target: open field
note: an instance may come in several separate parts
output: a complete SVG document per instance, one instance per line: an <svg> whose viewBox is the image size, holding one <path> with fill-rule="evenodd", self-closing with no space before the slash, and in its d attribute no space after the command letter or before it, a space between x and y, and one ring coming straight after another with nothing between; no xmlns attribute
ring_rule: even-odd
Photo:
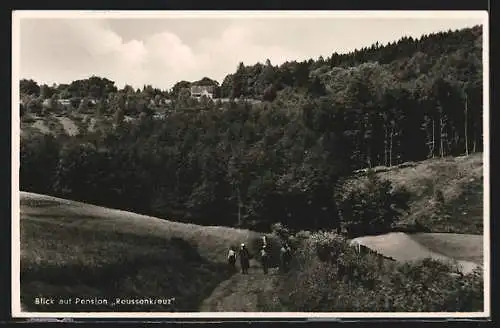
<svg viewBox="0 0 500 328"><path fill-rule="evenodd" d="M423 245L433 252L437 252L449 257L457 260L468 261L475 263L479 265L483 265L483 236L481 235L460 234L446 233L418 233L409 236L414 240Z"/></svg>
<svg viewBox="0 0 500 328"><path fill-rule="evenodd" d="M204 227L188 224L177 223L127 212L105 208L33 193L21 192L21 302L26 309L32 311L56 311L61 312L74 310L107 311L147 311L151 310L174 311L197 311L199 305L217 285L231 275L225 264L226 247L244 242L248 243L252 252L252 244L259 236L251 231L219 227ZM141 305L113 307L109 306L43 306L33 304L34 297L83 297L101 297L111 300L117 297L143 297L176 298L174 305L150 306Z"/></svg>
<svg viewBox="0 0 500 328"><path fill-rule="evenodd" d="M436 233L428 233L408 234L399 232L375 236L366 236L353 239L364 246L399 262L418 261L429 257L441 261L456 263L460 266L462 272L469 273L482 264L483 250L483 238L479 235L456 234Z"/></svg>
<svg viewBox="0 0 500 328"><path fill-rule="evenodd" d="M63 125L64 130L69 136L73 136L78 134L79 133L78 128L74 121L71 118L67 117L57 117L58 121Z"/></svg>

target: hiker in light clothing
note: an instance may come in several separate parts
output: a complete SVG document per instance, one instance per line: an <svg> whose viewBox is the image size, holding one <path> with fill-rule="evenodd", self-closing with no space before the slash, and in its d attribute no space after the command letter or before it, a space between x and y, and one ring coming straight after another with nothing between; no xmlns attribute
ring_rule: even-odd
<svg viewBox="0 0 500 328"><path fill-rule="evenodd" d="M239 254L241 269L243 274L248 274L249 262L250 255L244 243L242 243L240 249Z"/></svg>
<svg viewBox="0 0 500 328"><path fill-rule="evenodd" d="M265 245L261 247L260 254L261 262L264 274L267 274L268 272L269 263L268 252L266 245Z"/></svg>
<svg viewBox="0 0 500 328"><path fill-rule="evenodd" d="M235 266L236 260L236 253L233 246L229 249L228 256L228 262L230 266L231 269L235 271L236 269L236 264Z"/></svg>

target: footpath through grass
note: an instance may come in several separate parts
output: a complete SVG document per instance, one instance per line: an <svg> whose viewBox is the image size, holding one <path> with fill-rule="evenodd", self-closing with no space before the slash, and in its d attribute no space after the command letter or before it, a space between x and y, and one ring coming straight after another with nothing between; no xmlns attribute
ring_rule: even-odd
<svg viewBox="0 0 500 328"><path fill-rule="evenodd" d="M267 274L264 274L261 267L256 262L252 262L248 274L237 273L229 279L218 286L206 300L202 304L200 308L200 312L249 312L272 311L281 311L281 309L269 309L265 308L265 304L270 303L275 295L275 288L280 278L277 268L271 268Z"/></svg>
<svg viewBox="0 0 500 328"><path fill-rule="evenodd" d="M251 231L219 227L207 227L178 223L41 195L21 193L21 302L24 309L30 311L66 312L71 311L197 311L202 301L223 281L233 274L227 269L225 258L228 246L246 242L252 251L259 236ZM171 304L151 305L144 304L112 305L116 298L132 300L148 298L159 299L175 299ZM76 298L88 300L106 300L108 304L75 304ZM56 299L55 305L36 304L36 298ZM58 304L59 299L63 300L72 299L72 304Z"/></svg>

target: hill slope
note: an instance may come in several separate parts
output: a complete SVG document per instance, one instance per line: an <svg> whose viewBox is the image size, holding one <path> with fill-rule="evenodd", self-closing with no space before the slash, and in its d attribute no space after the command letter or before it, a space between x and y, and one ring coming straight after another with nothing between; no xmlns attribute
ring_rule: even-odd
<svg viewBox="0 0 500 328"><path fill-rule="evenodd" d="M451 234L445 234L421 233L413 235L399 232L375 236L368 236L356 238L354 240L365 246L399 262L416 261L422 260L426 258L430 258L445 262L453 263L456 262L463 273L469 273L482 264L483 243L481 235Z"/></svg>
<svg viewBox="0 0 500 328"><path fill-rule="evenodd" d="M418 230L428 232L483 234L483 153L477 153L468 156L439 158L431 159L415 163L407 163L390 168L386 167L377 167L373 169L380 178L391 181L395 187L405 187L411 194L408 214L404 215L399 223L400 227L418 225ZM361 169L358 174L348 179L341 187L346 189L354 187L367 177ZM438 199L438 194L442 194L442 200Z"/></svg>
<svg viewBox="0 0 500 328"><path fill-rule="evenodd" d="M33 193L21 192L21 301L25 310L32 311L136 311L197 311L202 300L207 297L217 285L232 275L224 264L227 247L246 241L251 248L259 236L251 231L219 227L204 227L188 224L176 223L123 211L115 210ZM143 298L147 297L167 299L176 298L172 305L125 305L117 306L75 305L37 305L33 302L35 297L72 298L104 298L111 304L116 297L129 298Z"/></svg>

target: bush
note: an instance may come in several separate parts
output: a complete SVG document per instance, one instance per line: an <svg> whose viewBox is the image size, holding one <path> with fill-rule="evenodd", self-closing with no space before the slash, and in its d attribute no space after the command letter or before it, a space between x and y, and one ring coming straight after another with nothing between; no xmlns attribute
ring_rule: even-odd
<svg viewBox="0 0 500 328"><path fill-rule="evenodd" d="M374 312L380 311L389 312L429 312L482 311L483 304L482 273L478 270L468 275L454 274L456 268L452 265L429 259L413 263L399 264L371 254L358 254L350 247L342 236L329 233L316 233L302 243L295 256L293 270L277 288L280 306L288 311L311 312L359 312L363 311Z"/></svg>
<svg viewBox="0 0 500 328"><path fill-rule="evenodd" d="M290 233L289 229L285 227L282 223L276 223L271 225L271 229L273 233L274 234L279 237L283 240L285 241L289 239Z"/></svg>
<svg viewBox="0 0 500 328"><path fill-rule="evenodd" d="M435 187L435 182L432 188L432 197L429 202L427 210L418 221L424 226L431 227L434 232L455 232L453 225L448 224L454 220L450 221L451 217L449 209L449 205L446 204L444 195L441 189Z"/></svg>
<svg viewBox="0 0 500 328"><path fill-rule="evenodd" d="M396 226L394 230L399 232L412 233L421 233L423 232L427 233L431 232L431 230L423 218L415 218L412 222L400 224Z"/></svg>
<svg viewBox="0 0 500 328"><path fill-rule="evenodd" d="M23 123L35 123L36 121L33 117L28 114L24 114L26 115L22 116L21 121Z"/></svg>
<svg viewBox="0 0 500 328"><path fill-rule="evenodd" d="M370 171L364 183L347 191L339 203L339 208L342 214L342 227L351 236L385 233L391 230L394 224L404 211L408 210L408 204L410 196L409 192L402 188L394 188L389 180L382 180L376 176L374 172Z"/></svg>
<svg viewBox="0 0 500 328"><path fill-rule="evenodd" d="M442 190L436 188L434 191L433 199L435 203L440 204L440 205L444 204L445 200L444 195L442 191Z"/></svg>
<svg viewBox="0 0 500 328"><path fill-rule="evenodd" d="M295 235L296 238L300 240L307 239L311 237L311 232L306 230L307 231L301 230L303 231L300 231L296 234Z"/></svg>
<svg viewBox="0 0 500 328"><path fill-rule="evenodd" d="M273 235L277 237L276 240L279 240L280 244L278 248L281 248L281 243L287 243L290 248L294 251L300 247L301 240L304 239L304 232L300 233L301 232L294 233L290 232L288 228L281 223L276 223L272 225L272 231Z"/></svg>

